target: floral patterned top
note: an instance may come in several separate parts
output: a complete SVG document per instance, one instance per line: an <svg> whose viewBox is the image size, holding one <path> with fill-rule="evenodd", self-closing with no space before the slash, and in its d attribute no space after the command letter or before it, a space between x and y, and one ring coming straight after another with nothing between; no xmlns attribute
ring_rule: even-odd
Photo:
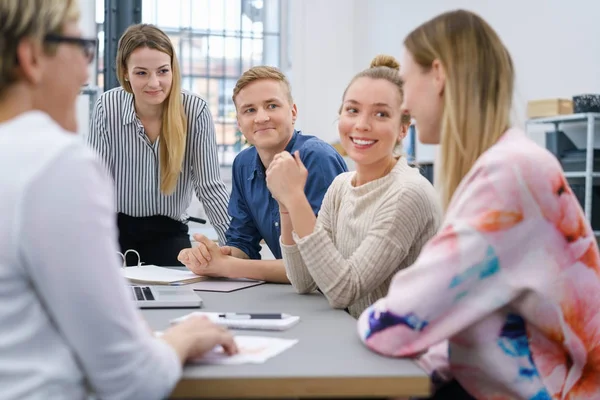
<svg viewBox="0 0 600 400"><path fill-rule="evenodd" d="M494 400L509 399L600 399L600 261L597 242L578 202L567 182L557 159L516 129L511 129L493 146L481 156L459 186L450 203L441 230L423 249L415 264L395 275L387 295L362 313L358 323L359 334L369 348L382 354L399 357L415 357L434 376L444 376L438 352L447 342L447 372L456 378L469 393L478 399Z"/></svg>

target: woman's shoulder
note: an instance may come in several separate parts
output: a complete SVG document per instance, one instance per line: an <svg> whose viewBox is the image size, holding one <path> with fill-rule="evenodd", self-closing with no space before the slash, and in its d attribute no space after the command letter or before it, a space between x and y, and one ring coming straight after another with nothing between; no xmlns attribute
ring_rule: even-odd
<svg viewBox="0 0 600 400"><path fill-rule="evenodd" d="M334 188L334 189L338 190L343 187L351 187L352 185L352 180L355 174L355 171L349 171L347 172L343 172L339 174L335 177L331 183L330 188Z"/></svg>
<svg viewBox="0 0 600 400"><path fill-rule="evenodd" d="M546 149L529 138L521 131L517 129L511 129L504 134L497 143L481 155L473 167L461 182L449 206L452 212L467 212L471 214L490 209L503 210L520 210L535 203L546 212L548 207L558 209L558 200L565 202L564 194L571 197L570 201L574 206L577 201L570 190L562 168L556 157Z"/></svg>
<svg viewBox="0 0 600 400"><path fill-rule="evenodd" d="M336 203L345 197L345 193L352 191L352 180L355 174L355 171L350 171L341 173L335 177L327 189L325 199L328 201Z"/></svg>
<svg viewBox="0 0 600 400"><path fill-rule="evenodd" d="M389 189L390 196L396 197L411 196L416 198L425 204L433 204L437 206L439 196L431 182L422 174L418 166L409 165L405 160L400 159L392 172L393 184L389 185Z"/></svg>
<svg viewBox="0 0 600 400"><path fill-rule="evenodd" d="M128 100L130 101L133 99L133 95L123 89L124 88L120 86L115 88L110 89L102 93L99 97L100 102L104 105L109 105L120 106Z"/></svg>
<svg viewBox="0 0 600 400"><path fill-rule="evenodd" d="M518 183L534 184L538 182L551 180L553 175L563 175L563 170L558 160L550 151L536 143L528 137L520 129L510 129L502 136L498 142L484 153L477 161L468 175L472 175L472 179L493 179L494 184L505 185L514 185Z"/></svg>
<svg viewBox="0 0 600 400"><path fill-rule="evenodd" d="M183 89L181 91L183 105L187 115L191 117L198 116L206 109L207 103L204 98L197 94L187 90Z"/></svg>

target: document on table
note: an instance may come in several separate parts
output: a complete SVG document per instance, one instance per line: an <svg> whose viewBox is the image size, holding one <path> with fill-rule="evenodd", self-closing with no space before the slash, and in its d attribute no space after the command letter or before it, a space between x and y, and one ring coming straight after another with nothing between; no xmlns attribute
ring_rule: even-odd
<svg viewBox="0 0 600 400"><path fill-rule="evenodd" d="M196 291L221 292L227 292L227 293L263 284L266 282L262 281L259 281L247 279L235 279L213 278L212 277L205 280L187 285Z"/></svg>
<svg viewBox="0 0 600 400"><path fill-rule="evenodd" d="M225 354L221 346L217 347L203 356L191 362L195 364L210 364L233 365L252 363L259 364L279 354L295 345L299 341L296 339L286 339L270 337L248 336L235 336L234 338L239 350L238 354L231 356Z"/></svg>

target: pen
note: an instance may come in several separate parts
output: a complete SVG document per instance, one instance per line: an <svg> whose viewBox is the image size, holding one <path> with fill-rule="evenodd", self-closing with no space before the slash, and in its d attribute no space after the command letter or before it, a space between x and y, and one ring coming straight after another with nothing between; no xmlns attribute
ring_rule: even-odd
<svg viewBox="0 0 600 400"><path fill-rule="evenodd" d="M219 314L219 318L232 319L284 319L289 317L289 315L280 313L227 313L223 314Z"/></svg>
<svg viewBox="0 0 600 400"><path fill-rule="evenodd" d="M202 224L206 224L207 221L204 219L193 217L188 216L187 219L189 221L190 221Z"/></svg>

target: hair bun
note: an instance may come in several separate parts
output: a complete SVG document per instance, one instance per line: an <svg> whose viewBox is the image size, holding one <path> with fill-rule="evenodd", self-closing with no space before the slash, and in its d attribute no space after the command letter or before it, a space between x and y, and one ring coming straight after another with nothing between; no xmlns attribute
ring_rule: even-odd
<svg viewBox="0 0 600 400"><path fill-rule="evenodd" d="M381 67L387 67L395 70L399 70L400 69L400 65L398 61L392 56L383 54L379 54L381 55L378 55L371 61L370 68Z"/></svg>

